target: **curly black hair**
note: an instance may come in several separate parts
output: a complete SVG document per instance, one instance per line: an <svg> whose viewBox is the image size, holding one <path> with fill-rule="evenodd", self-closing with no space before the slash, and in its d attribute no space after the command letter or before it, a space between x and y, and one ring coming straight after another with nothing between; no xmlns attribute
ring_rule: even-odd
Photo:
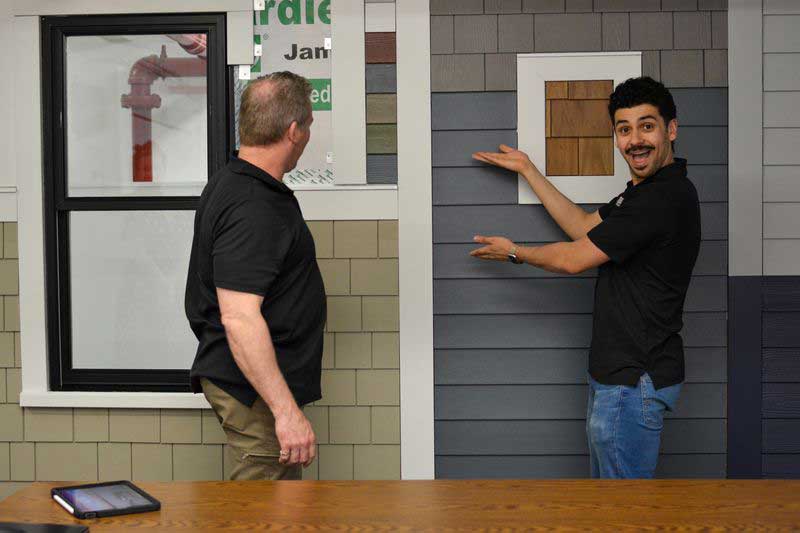
<svg viewBox="0 0 800 533"><path fill-rule="evenodd" d="M616 110L623 108L629 108L644 104L650 104L656 107L666 124L677 117L677 110L672 95L664 85L650 77L645 76L637 78L630 78L617 86L611 95L608 107L610 117L613 125Z"/></svg>

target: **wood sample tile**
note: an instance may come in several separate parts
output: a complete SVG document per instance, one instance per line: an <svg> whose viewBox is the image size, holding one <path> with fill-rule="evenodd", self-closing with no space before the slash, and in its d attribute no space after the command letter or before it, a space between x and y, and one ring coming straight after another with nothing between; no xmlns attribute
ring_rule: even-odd
<svg viewBox="0 0 800 533"><path fill-rule="evenodd" d="M598 81L571 81L568 83L569 87L569 99L608 99L613 90L613 82L610 80L600 80Z"/></svg>
<svg viewBox="0 0 800 533"><path fill-rule="evenodd" d="M546 141L546 174L550 176L558 176L577 175L579 170L578 159L578 139L574 138L548 138Z"/></svg>
<svg viewBox="0 0 800 533"><path fill-rule="evenodd" d="M551 137L551 102L546 100L545 105L545 137L547 138Z"/></svg>
<svg viewBox="0 0 800 533"><path fill-rule="evenodd" d="M365 55L367 64L379 64L396 63L396 34L393 32L367 32L365 35Z"/></svg>
<svg viewBox="0 0 800 533"><path fill-rule="evenodd" d="M603 100L553 100L551 111L551 137L608 137L612 136L611 124L607 110L607 101Z"/></svg>
<svg viewBox="0 0 800 533"><path fill-rule="evenodd" d="M564 81L545 81L545 98L549 100L550 99L564 99L568 98L568 82Z"/></svg>
<svg viewBox="0 0 800 533"><path fill-rule="evenodd" d="M579 168L579 175L585 176L614 175L613 154L614 147L612 138L580 138L578 142Z"/></svg>

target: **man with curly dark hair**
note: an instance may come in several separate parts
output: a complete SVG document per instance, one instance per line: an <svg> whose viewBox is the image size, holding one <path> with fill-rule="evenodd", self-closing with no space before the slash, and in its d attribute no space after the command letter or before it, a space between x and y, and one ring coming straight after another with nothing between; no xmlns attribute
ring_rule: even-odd
<svg viewBox="0 0 800 533"><path fill-rule="evenodd" d="M502 144L499 152L476 152L474 159L515 171L526 179L550 215L573 241L533 247L520 246L503 237L475 236L475 242L485 245L470 254L481 259L526 263L552 272L574 274L598 267L588 379L590 387L587 414L587 431L592 477L615 478L650 478L655 473L665 412L674 409L684 377L684 356L681 332L684 301L700 245L700 212L696 189L687 177L686 160L674 157L673 143L677 136L677 114L673 98L664 85L648 77L632 78L618 85L610 97L609 109L616 145L628 165L631 178L623 192L591 214L565 197L540 173L525 153Z"/></svg>

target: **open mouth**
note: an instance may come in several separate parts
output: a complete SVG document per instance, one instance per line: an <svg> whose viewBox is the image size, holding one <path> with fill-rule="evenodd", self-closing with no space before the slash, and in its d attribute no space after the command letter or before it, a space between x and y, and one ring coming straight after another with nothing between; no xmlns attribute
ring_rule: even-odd
<svg viewBox="0 0 800 533"><path fill-rule="evenodd" d="M651 148L643 148L639 149L628 151L629 156L631 157L632 161L635 166L640 167L645 165L649 162L649 158L651 154L652 150Z"/></svg>

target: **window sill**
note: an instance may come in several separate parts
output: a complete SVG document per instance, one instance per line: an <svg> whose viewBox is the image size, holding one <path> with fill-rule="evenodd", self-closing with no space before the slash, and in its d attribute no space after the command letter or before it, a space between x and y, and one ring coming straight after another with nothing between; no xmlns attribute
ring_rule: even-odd
<svg viewBox="0 0 800 533"><path fill-rule="evenodd" d="M142 408L189 409L210 408L203 394L184 393L176 392L172 393L158 392L110 392L58 391L27 392L23 391L20 396L20 406L25 407L103 408Z"/></svg>
<svg viewBox="0 0 800 533"><path fill-rule="evenodd" d="M398 220L398 189L396 185L295 185L291 188L294 190L304 216L305 220Z"/></svg>

